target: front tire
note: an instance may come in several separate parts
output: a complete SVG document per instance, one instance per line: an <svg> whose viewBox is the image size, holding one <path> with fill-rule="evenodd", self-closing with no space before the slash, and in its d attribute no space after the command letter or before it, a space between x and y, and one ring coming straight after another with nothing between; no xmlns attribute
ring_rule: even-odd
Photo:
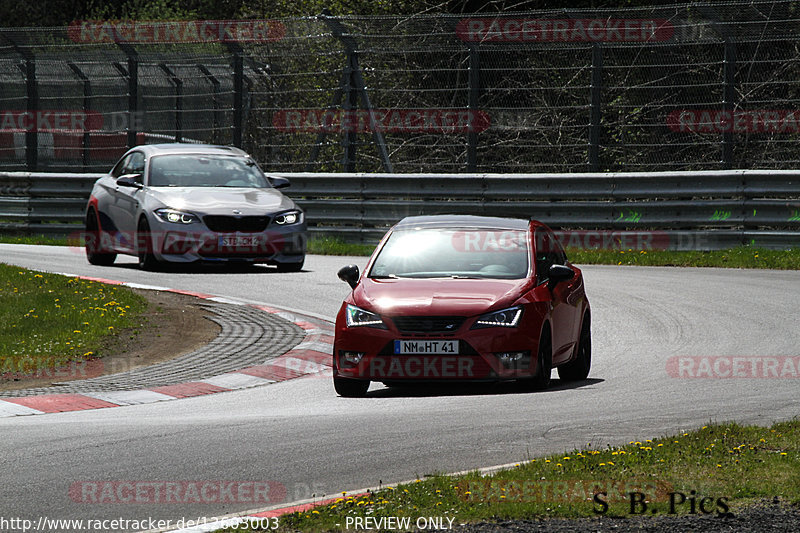
<svg viewBox="0 0 800 533"><path fill-rule="evenodd" d="M558 367L558 373L561 380L566 381L581 381L586 379L589 375L591 364L591 335L590 318L588 314L584 317L582 326L575 359L567 364Z"/></svg>
<svg viewBox="0 0 800 533"><path fill-rule="evenodd" d="M528 383L530 389L535 390L544 390L548 388L551 380L552 366L552 344L550 331L546 328L543 332L539 342L539 348L537 358L537 373Z"/></svg>
<svg viewBox="0 0 800 533"><path fill-rule="evenodd" d="M370 381L366 380L358 380L334 377L333 379L335 391L342 397L363 397L365 396L370 385Z"/></svg>
<svg viewBox="0 0 800 533"><path fill-rule="evenodd" d="M141 219L137 226L137 233L136 238L137 252L139 263L139 267L143 270L150 271L157 270L158 262L153 252L153 243L149 225L145 219Z"/></svg>
<svg viewBox="0 0 800 533"><path fill-rule="evenodd" d="M92 210L87 215L85 223L85 233L84 237L85 249L88 262L93 265L104 266L109 266L114 263L117 254L104 251L101 244L102 236L102 232L99 226L96 213Z"/></svg>

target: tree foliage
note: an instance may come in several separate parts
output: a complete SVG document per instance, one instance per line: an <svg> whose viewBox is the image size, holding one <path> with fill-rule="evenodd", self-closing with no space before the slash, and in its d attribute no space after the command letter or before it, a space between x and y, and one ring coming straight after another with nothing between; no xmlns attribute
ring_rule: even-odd
<svg viewBox="0 0 800 533"><path fill-rule="evenodd" d="M30 2L8 0L0 3L0 27L33 27L64 26L75 20L123 19L134 20L155 20L200 19L220 20L246 18L273 18L300 17L317 15L326 9L337 15L409 15L425 13L495 13L530 10L551 9L611 8L615 7L648 6L652 3L644 0L562 0L558 1L538 0L307 0L300 2L293 0L42 0Z"/></svg>

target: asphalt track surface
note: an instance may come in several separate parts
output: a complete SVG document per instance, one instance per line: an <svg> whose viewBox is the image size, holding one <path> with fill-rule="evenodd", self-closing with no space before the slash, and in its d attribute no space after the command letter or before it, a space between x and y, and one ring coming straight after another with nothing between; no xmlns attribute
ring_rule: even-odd
<svg viewBox="0 0 800 533"><path fill-rule="evenodd" d="M244 511L263 506L245 502L217 504L103 504L75 502L68 490L78 481L178 481L197 480L268 481L286 488L285 502L441 473L515 462L546 453L566 451L589 444L596 447L670 434L718 420L765 424L799 415L800 378L748 378L722 379L670 377L666 362L676 356L798 356L800 341L800 272L640 267L588 266L583 268L593 312L593 366L589 381L569 386L555 382L547 392L524 393L509 385L486 388L402 392L375 383L366 399L337 398L329 378L299 379L247 390L148 405L0 419L0 517L82 519L134 518L193 519ZM78 249L0 244L0 261L25 267L197 291L333 317L349 288L335 277L339 267L348 263L365 264L366 258L309 256L304 272L282 274L269 267L247 272L213 270L149 273L137 271L132 258L121 257L115 267L91 267Z"/></svg>

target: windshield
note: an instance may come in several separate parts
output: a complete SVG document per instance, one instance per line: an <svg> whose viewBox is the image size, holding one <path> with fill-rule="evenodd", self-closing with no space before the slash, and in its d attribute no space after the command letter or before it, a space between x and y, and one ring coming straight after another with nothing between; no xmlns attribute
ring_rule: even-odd
<svg viewBox="0 0 800 533"><path fill-rule="evenodd" d="M149 187L224 187L263 188L272 186L252 159L232 156L187 154L185 155L167 155L155 156L151 159L149 169Z"/></svg>
<svg viewBox="0 0 800 533"><path fill-rule="evenodd" d="M376 279L397 277L424 278L446 277L463 278L519 279L527 276L529 269L527 232L515 230L437 228L397 230L392 233L375 260L369 276Z"/></svg>

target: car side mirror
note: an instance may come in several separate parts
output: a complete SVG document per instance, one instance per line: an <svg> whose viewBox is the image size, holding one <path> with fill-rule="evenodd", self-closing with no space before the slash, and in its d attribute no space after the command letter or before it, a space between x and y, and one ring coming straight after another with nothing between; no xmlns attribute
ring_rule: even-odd
<svg viewBox="0 0 800 533"><path fill-rule="evenodd" d="M575 272L569 267L565 265L553 264L548 270L548 279L549 277L548 287L552 290L558 283L572 279L575 275Z"/></svg>
<svg viewBox="0 0 800 533"><path fill-rule="evenodd" d="M116 180L116 184L120 186L137 188L142 190L143 186L138 180L143 176L140 174L127 174L121 176Z"/></svg>
<svg viewBox="0 0 800 533"><path fill-rule="evenodd" d="M359 270L358 266L354 265L348 265L343 267L338 271L338 275L339 279L348 283L352 289L356 289L355 288L358 282L359 276Z"/></svg>
<svg viewBox="0 0 800 533"><path fill-rule="evenodd" d="M286 178L275 176L269 176L269 180L273 187L277 189L286 188L290 186L290 181Z"/></svg>

